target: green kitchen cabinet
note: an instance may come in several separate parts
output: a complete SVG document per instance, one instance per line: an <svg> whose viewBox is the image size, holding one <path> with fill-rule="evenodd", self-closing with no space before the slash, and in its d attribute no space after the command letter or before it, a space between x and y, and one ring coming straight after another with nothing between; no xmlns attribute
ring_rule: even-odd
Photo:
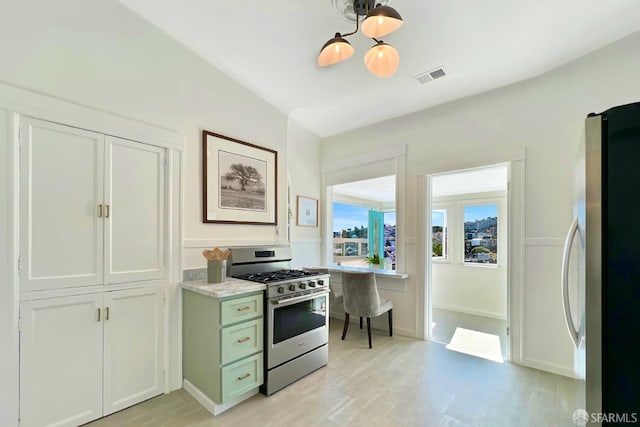
<svg viewBox="0 0 640 427"><path fill-rule="evenodd" d="M217 298L183 289L183 377L216 404L224 404L243 394L256 389L263 383L263 293L259 292L221 298Z"/></svg>

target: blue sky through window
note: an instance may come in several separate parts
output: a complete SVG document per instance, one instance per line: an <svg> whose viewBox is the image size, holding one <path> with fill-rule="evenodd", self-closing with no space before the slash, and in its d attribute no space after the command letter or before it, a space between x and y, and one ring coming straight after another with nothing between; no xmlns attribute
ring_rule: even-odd
<svg viewBox="0 0 640 427"><path fill-rule="evenodd" d="M444 225L444 219L445 217L444 212L440 211L432 211L432 226L439 226L443 227Z"/></svg>
<svg viewBox="0 0 640 427"><path fill-rule="evenodd" d="M497 217L497 205L476 205L472 206L465 206L464 211L464 222L475 221L480 219L484 219L488 217Z"/></svg>
<svg viewBox="0 0 640 427"><path fill-rule="evenodd" d="M348 229L349 228L353 229L355 226L362 227L368 227L368 212L370 208L334 202L333 205L333 231L336 232ZM396 221L396 216L395 212L385 212L384 217L384 224L395 225Z"/></svg>

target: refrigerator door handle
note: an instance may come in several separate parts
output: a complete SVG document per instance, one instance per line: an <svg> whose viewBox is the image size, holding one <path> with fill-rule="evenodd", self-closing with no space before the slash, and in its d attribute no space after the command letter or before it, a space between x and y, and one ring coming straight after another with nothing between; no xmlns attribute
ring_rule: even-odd
<svg viewBox="0 0 640 427"><path fill-rule="evenodd" d="M576 217L571 224L566 237L563 251L562 268L562 275L561 284L562 292L563 308L566 325L572 341L577 348L580 342L579 332L574 325L570 309L569 292L569 264L573 242L578 231L579 223L578 217Z"/></svg>

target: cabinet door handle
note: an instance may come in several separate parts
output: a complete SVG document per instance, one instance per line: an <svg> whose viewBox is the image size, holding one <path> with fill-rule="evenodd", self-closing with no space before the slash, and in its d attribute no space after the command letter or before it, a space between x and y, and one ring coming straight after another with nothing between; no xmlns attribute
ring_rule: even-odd
<svg viewBox="0 0 640 427"><path fill-rule="evenodd" d="M237 311L245 311L250 309L252 307L248 306L244 306L244 307L237 308Z"/></svg>
<svg viewBox="0 0 640 427"><path fill-rule="evenodd" d="M242 343L250 340L250 336L249 338L248 336L237 340L238 343Z"/></svg>
<svg viewBox="0 0 640 427"><path fill-rule="evenodd" d="M101 310L99 307L97 310L97 321L100 322L101 320Z"/></svg>
<svg viewBox="0 0 640 427"><path fill-rule="evenodd" d="M98 217L102 217L103 215L103 205L101 204L99 205L98 206Z"/></svg>
<svg viewBox="0 0 640 427"><path fill-rule="evenodd" d="M105 205L106 210L105 217L105 218L109 218L110 216L110 205Z"/></svg>
<svg viewBox="0 0 640 427"><path fill-rule="evenodd" d="M237 379L241 381L249 377L250 377L250 373L245 373L245 374L237 378Z"/></svg>
<svg viewBox="0 0 640 427"><path fill-rule="evenodd" d="M109 320L109 307L106 307L105 310L105 320Z"/></svg>

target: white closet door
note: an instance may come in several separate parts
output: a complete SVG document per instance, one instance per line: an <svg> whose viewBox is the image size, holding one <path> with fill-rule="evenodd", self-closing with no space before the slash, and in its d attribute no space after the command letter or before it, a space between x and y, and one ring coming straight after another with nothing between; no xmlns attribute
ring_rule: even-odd
<svg viewBox="0 0 640 427"><path fill-rule="evenodd" d="M21 291L42 290L103 283L103 220L99 211L103 198L104 135L99 134L49 122L23 117L20 124L21 137L20 172L20 246L21 269L20 276Z"/></svg>
<svg viewBox="0 0 640 427"><path fill-rule="evenodd" d="M104 330L104 416L154 396L162 394L164 386L163 377L164 358L163 345L163 297L162 288L154 287L110 292L104 294L105 313L109 316L105 317Z"/></svg>
<svg viewBox="0 0 640 427"><path fill-rule="evenodd" d="M98 320L98 310L102 305L102 293L23 302L20 305L21 326L20 339L20 414L22 426L42 426L46 425L67 426L77 426L102 416L102 354L103 319Z"/></svg>
<svg viewBox="0 0 640 427"><path fill-rule="evenodd" d="M163 278L165 269L165 250L164 246L165 224L164 220L165 198L164 149L113 137L106 136L106 173L105 202L108 206L108 216L105 220L106 251L107 255L105 259L105 283L120 283Z"/></svg>

